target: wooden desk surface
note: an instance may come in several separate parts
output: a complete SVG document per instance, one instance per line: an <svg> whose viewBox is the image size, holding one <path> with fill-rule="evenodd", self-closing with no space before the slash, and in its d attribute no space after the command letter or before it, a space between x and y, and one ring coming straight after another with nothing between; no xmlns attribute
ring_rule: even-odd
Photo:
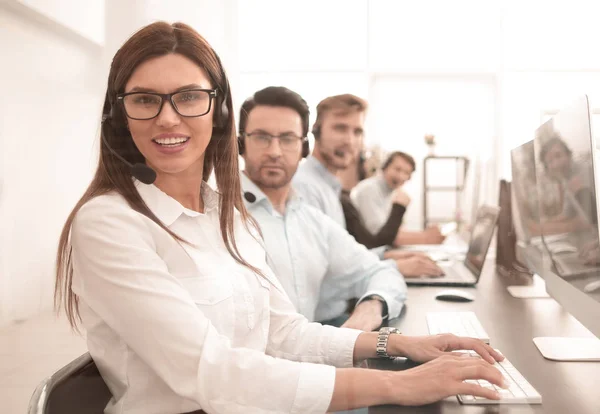
<svg viewBox="0 0 600 414"><path fill-rule="evenodd" d="M552 299L518 299L511 296L505 288L509 285L529 283L529 279L507 279L497 274L493 263L488 262L478 285L474 288L458 288L475 294L476 301L463 303L437 301L434 297L437 292L449 288L441 287L409 287L407 306L399 318L390 322L390 326L398 327L405 335L428 335L426 313L432 311L474 311L490 337L492 346L500 350L526 378L542 396L543 405L509 405L471 406L461 405L455 396L431 405L419 407L382 406L369 408L369 413L376 414L401 413L428 413L466 413L470 414L501 413L600 414L600 362L556 362L544 359L531 339L537 336L594 336ZM399 370L410 368L412 363L374 360L369 362L372 368Z"/></svg>

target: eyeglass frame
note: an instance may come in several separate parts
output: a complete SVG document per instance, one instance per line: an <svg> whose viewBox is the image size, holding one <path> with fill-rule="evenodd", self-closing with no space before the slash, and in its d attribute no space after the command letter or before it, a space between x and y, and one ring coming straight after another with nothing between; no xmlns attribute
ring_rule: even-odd
<svg viewBox="0 0 600 414"><path fill-rule="evenodd" d="M263 149L270 148L274 138L277 138L279 141L281 136L284 136L289 133L286 133L278 135L273 135L268 133L255 131L257 132L255 132L250 133L244 132L240 134L244 139L248 138L248 137L252 139L253 135L255 136L262 135L266 135L270 137L269 145ZM308 140L308 136L300 136L294 135L294 137L298 139L300 142L300 149L302 146L302 144ZM281 142L280 145L281 149L285 151L286 150L282 147L281 146ZM287 150L290 151L292 150Z"/></svg>
<svg viewBox="0 0 600 414"><path fill-rule="evenodd" d="M212 107L213 100L215 100L218 96L218 89L211 89L195 88L193 89L187 89L167 94L162 94L154 92L147 92L139 91L117 94L117 99L121 104L127 118L135 120L150 120L159 116L163 108L165 101L168 100L175 111L179 115L186 118L191 118L203 116L209 113ZM155 116L148 118L132 118L127 112L124 100L125 97L136 94L143 94L157 96L161 97L161 103L157 113ZM209 96L209 102L208 109L205 113L198 115L185 115L181 114L173 100L173 95L188 92L192 92L197 91L207 92Z"/></svg>

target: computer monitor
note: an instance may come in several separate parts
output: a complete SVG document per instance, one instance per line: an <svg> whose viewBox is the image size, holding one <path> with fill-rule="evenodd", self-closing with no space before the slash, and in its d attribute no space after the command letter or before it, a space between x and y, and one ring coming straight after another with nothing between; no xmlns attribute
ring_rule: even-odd
<svg viewBox="0 0 600 414"><path fill-rule="evenodd" d="M498 201L501 211L498 219L496 245L496 269L499 274L505 276L513 276L522 275L533 276L529 270L517 256L517 239L513 217L512 196L512 185L510 181L500 180Z"/></svg>
<svg viewBox="0 0 600 414"><path fill-rule="evenodd" d="M531 140L511 150L512 181L511 186L511 208L514 227L516 235L517 251L516 250L517 259L531 270L543 267L542 241L540 231L538 208L537 184L534 141Z"/></svg>
<svg viewBox="0 0 600 414"><path fill-rule="evenodd" d="M482 201L481 190L482 160L477 154L472 160L470 160L466 174L464 187L461 193L461 206L462 204L461 218L465 226L459 230L470 233L475 223L477 216L477 211Z"/></svg>
<svg viewBox="0 0 600 414"><path fill-rule="evenodd" d="M600 337L600 243L598 236L598 200L596 196L596 171L600 171L600 166L595 141L591 134L591 125L588 99L585 95L543 124L536 131L534 142L539 229L544 255L550 260L544 260L541 268L535 270L546 281L546 291L596 336ZM591 360L600 361L600 340L596 338L534 338L535 343L546 358L560 360Z"/></svg>

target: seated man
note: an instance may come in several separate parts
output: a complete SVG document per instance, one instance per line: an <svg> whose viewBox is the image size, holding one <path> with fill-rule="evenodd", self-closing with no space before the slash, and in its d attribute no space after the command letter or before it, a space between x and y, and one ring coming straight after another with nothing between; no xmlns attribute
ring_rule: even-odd
<svg viewBox="0 0 600 414"><path fill-rule="evenodd" d="M336 174L342 186L342 190L340 199L346 223L346 230L360 243L371 249L377 248L383 246L393 245L396 235L401 224L407 207L410 202L410 198L402 191L395 192L393 199L393 204L385 223L378 232L372 232L366 228L363 218L350 199L350 192L358 183L367 178L366 159L362 151L360 151L353 162L351 162L347 168L339 170Z"/></svg>
<svg viewBox="0 0 600 414"><path fill-rule="evenodd" d="M294 188L302 196L303 200L320 210L346 229L347 225L341 200L342 192L342 186L337 174L356 160L361 143L367 106L365 101L351 94L345 94L326 98L317 105L317 116L312 131L315 138L315 147L310 155L300 166L293 179ZM415 256L410 258L397 256L399 252L384 252L385 247L372 250L382 258L395 258L398 269L406 277L418 277L424 275L431 276L442 275L442 271L428 258Z"/></svg>
<svg viewBox="0 0 600 414"><path fill-rule="evenodd" d="M378 232L385 223L390 213L393 203L392 199L395 191L402 191L402 187L411 177L415 170L415 160L409 155L399 150L390 154L382 166L381 172L358 183L351 193L351 199L363 218L366 228L372 232ZM417 232L411 232L400 229L395 240L395 245L427 244L441 244L444 239L437 226L433 226L423 231Z"/></svg>
<svg viewBox="0 0 600 414"><path fill-rule="evenodd" d="M305 101L297 94L284 87L270 87L257 92L243 103L240 113L239 140L240 151L245 161L242 183L245 202L249 212L258 223L262 232L269 263L299 312L305 315L308 319L370 331L379 327L385 317L393 318L398 316L406 296L406 284L392 261L382 261L353 239L345 230L324 214L299 198L291 188L291 181L302 157L308 155L308 143L307 139L309 110ZM345 315L348 298L360 298L351 317Z"/></svg>
<svg viewBox="0 0 600 414"><path fill-rule="evenodd" d="M377 233L371 233L367 228L360 213L350 199L350 192L352 185L348 190L344 188L341 195L341 202L348 232L360 243L371 249L382 246L393 245L402 222L405 211L410 202L408 195L400 188L395 189L392 194L392 208L384 224ZM431 276L442 276L443 272L425 253L409 251L396 251L384 252L385 257L396 259L398 268L406 277L426 275ZM357 174L361 181L367 178L363 160L359 157Z"/></svg>

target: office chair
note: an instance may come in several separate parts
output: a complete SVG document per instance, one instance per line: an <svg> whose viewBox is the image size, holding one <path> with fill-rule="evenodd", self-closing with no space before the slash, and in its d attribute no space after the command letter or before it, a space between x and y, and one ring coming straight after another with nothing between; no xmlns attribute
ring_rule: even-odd
<svg viewBox="0 0 600 414"><path fill-rule="evenodd" d="M35 390L29 402L28 414L102 414L112 395L107 387L89 353L85 353L44 380Z"/></svg>

